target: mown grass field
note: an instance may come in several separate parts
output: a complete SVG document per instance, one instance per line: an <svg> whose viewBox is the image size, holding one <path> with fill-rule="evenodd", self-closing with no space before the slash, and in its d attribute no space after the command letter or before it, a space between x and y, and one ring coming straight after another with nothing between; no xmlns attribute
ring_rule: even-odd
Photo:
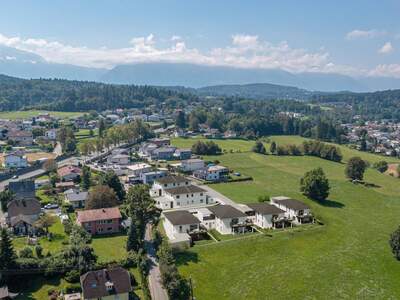
<svg viewBox="0 0 400 300"><path fill-rule="evenodd" d="M81 116L84 113L78 112L67 112L51 111L29 110L25 111L16 111L4 112L0 112L0 119L8 119L12 120L19 119L23 119L35 117L42 113L49 113L51 116L59 118L64 119Z"/></svg>
<svg viewBox="0 0 400 300"><path fill-rule="evenodd" d="M249 152L254 142L231 140L229 141L215 141L227 150L240 150L242 153L229 153L215 157L209 157L210 161L217 158L223 164L234 170L253 177L254 181L212 185L215 189L240 203L256 202L259 195L267 195L271 196L284 195L302 200L311 206L317 218L323 221L325 225L283 232L277 232L271 235L255 235L245 239L240 239L194 247L188 251L176 256L179 269L184 276L192 278L196 299L400 299L400 262L393 258L388 243L389 236L400 224L400 180L368 168L364 179L377 187L367 187L350 183L344 176L345 163L336 163L314 157L300 157L261 155ZM331 189L329 200L322 204L306 199L299 191L299 181L304 172L316 167L322 167L330 181ZM343 146L344 161L357 154L371 163L385 158L349 149ZM301 137L271 137L279 144L300 143ZM172 142L178 146L190 146L194 139L177 139Z"/></svg>

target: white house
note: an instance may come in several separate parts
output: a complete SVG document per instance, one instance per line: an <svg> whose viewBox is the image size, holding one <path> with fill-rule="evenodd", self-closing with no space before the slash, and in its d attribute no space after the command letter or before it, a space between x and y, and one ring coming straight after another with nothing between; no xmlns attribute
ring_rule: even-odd
<svg viewBox="0 0 400 300"><path fill-rule="evenodd" d="M130 156L125 154L117 154L113 156L110 156L107 160L108 163L110 164L125 165L129 164L130 158Z"/></svg>
<svg viewBox="0 0 400 300"><path fill-rule="evenodd" d="M88 192L84 191L79 191L79 189L70 189L64 192L65 202L66 202L72 205L73 208L81 208L85 207L85 204L88 197Z"/></svg>
<svg viewBox="0 0 400 300"><path fill-rule="evenodd" d="M181 163L179 168L184 172L191 172L202 169L205 167L205 163L203 160L199 159L189 159L187 160L183 160Z"/></svg>
<svg viewBox="0 0 400 300"><path fill-rule="evenodd" d="M186 186L190 185L190 181L184 177L182 176L166 176L162 178L155 179L152 187L150 190L150 194L152 197L163 196L164 194L163 192L168 189L182 186Z"/></svg>
<svg viewBox="0 0 400 300"><path fill-rule="evenodd" d="M136 177L141 177L139 176L143 173L151 172L152 168L149 164L145 163L138 163L131 165L127 166L128 170L128 174L133 176Z"/></svg>
<svg viewBox="0 0 400 300"><path fill-rule="evenodd" d="M235 233L244 232L247 226L250 225L246 222L247 218L247 215L234 207L229 205L218 205L216 206L212 206L207 208L215 215L215 228L219 233L224 234L233 234Z"/></svg>
<svg viewBox="0 0 400 300"><path fill-rule="evenodd" d="M295 224L299 224L313 222L313 218L310 207L304 203L300 201L283 196L276 197L271 197L271 203L277 207L285 211L285 215L287 218L292 220Z"/></svg>
<svg viewBox="0 0 400 300"><path fill-rule="evenodd" d="M45 136L50 140L56 140L57 136L57 130L55 129L50 129L51 130L47 130L45 133Z"/></svg>
<svg viewBox="0 0 400 300"><path fill-rule="evenodd" d="M215 166L210 166L203 169L196 170L193 174L195 177L201 179L209 181L218 181L223 179L228 175L229 171L229 169L223 166L217 165L213 165Z"/></svg>
<svg viewBox="0 0 400 300"><path fill-rule="evenodd" d="M281 209L276 206L266 203L255 203L251 204L246 204L254 213L253 223L258 226L262 228L275 228L275 224L284 218L285 218L285 211Z"/></svg>
<svg viewBox="0 0 400 300"><path fill-rule="evenodd" d="M187 185L189 186L184 186L167 189L163 191L163 195L158 197L154 198L156 202L156 206L164 210L164 209L183 208L200 206L209 204L214 202L214 200L208 196L205 190L197 186L191 185Z"/></svg>
<svg viewBox="0 0 400 300"><path fill-rule="evenodd" d="M165 218L163 224L166 234L171 241L177 238L181 238L181 235L190 235L191 233L198 232L200 228L200 221L189 212L185 210L181 210L177 211L165 212L163 214Z"/></svg>
<svg viewBox="0 0 400 300"><path fill-rule="evenodd" d="M215 229L216 225L215 224L215 216L209 209L204 207L205 208L199 208L195 210L195 215L200 221L202 226L208 230L213 229Z"/></svg>
<svg viewBox="0 0 400 300"><path fill-rule="evenodd" d="M9 153L4 155L3 160L3 167L8 168L23 168L28 166L28 162L26 157L24 155L14 152L16 153Z"/></svg>

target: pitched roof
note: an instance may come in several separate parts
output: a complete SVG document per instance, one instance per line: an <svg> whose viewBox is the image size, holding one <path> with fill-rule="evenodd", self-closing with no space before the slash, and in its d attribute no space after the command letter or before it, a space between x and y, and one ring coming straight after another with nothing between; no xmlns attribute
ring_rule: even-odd
<svg viewBox="0 0 400 300"><path fill-rule="evenodd" d="M57 172L59 176L65 176L71 174L71 173L80 174L81 170L79 167L73 166L69 165L71 166L66 166L59 168Z"/></svg>
<svg viewBox="0 0 400 300"><path fill-rule="evenodd" d="M196 224L200 224L200 220L195 217L189 212L185 210L181 210L183 211L178 211L164 212L164 214L165 218L169 220L173 225L177 225Z"/></svg>
<svg viewBox="0 0 400 300"><path fill-rule="evenodd" d="M9 203L7 207L8 216L11 218L20 215L36 215L40 213L41 211L41 207L39 201L35 199L28 199L26 200L14 200Z"/></svg>
<svg viewBox="0 0 400 300"><path fill-rule="evenodd" d="M95 299L105 297L111 295L121 294L130 292L132 288L131 285L131 281L129 273L121 267L117 267L113 269L104 269L96 271L91 271L86 273L80 277L81 286L82 288L84 299Z"/></svg>
<svg viewBox="0 0 400 300"><path fill-rule="evenodd" d="M300 201L293 199L288 198L284 199L280 199L282 200L275 199L274 202L278 204L282 205L290 209L296 210L309 209L310 207L304 203Z"/></svg>
<svg viewBox="0 0 400 300"><path fill-rule="evenodd" d="M216 206L212 206L207 208L217 217L222 219L227 218L233 218L242 217L246 217L246 214L245 214L237 209L230 205L220 205Z"/></svg>
<svg viewBox="0 0 400 300"><path fill-rule="evenodd" d="M251 203L253 204L248 204L246 205L257 213L264 215L281 214L286 212L273 205L266 203Z"/></svg>
<svg viewBox="0 0 400 300"><path fill-rule="evenodd" d="M8 185L9 190L16 194L19 193L23 193L34 192L35 190L35 184L33 180L23 180L21 181L13 181L9 182L9 187Z"/></svg>
<svg viewBox="0 0 400 300"><path fill-rule="evenodd" d="M85 201L88 197L88 192L84 191L80 192L78 191L74 191L76 192L71 192L65 193L65 197L68 201L72 202L77 201Z"/></svg>
<svg viewBox="0 0 400 300"><path fill-rule="evenodd" d="M155 181L161 184L179 183L188 182L189 180L182 176L178 176L172 175L171 176L167 176L162 178L156 179Z"/></svg>
<svg viewBox="0 0 400 300"><path fill-rule="evenodd" d="M77 221L81 223L85 222L89 222L93 221L111 219L118 219L122 218L121 214L118 207L113 207L111 208L105 208L88 210L80 211L77 212Z"/></svg>
<svg viewBox="0 0 400 300"><path fill-rule="evenodd" d="M183 186L172 188L165 190L165 193L168 193L174 195L186 194L197 193L203 193L207 191L195 185L189 185L187 186Z"/></svg>

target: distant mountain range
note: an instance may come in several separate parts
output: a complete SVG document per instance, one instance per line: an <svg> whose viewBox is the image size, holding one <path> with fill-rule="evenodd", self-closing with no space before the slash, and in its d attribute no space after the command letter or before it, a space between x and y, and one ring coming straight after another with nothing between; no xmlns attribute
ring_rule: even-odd
<svg viewBox="0 0 400 300"><path fill-rule="evenodd" d="M277 69L248 69L220 66L207 66L183 63L143 63L117 66L110 70L105 69L81 67L75 65L50 63L38 55L12 48L0 46L0 73L23 78L60 78L74 80L80 80L97 81L107 83L164 86L181 86L195 88L214 86L224 90L229 94L235 94L240 86L241 93L247 94L251 88L260 87L254 83L265 84L270 84L269 89L273 89L274 84L295 87L305 90L316 91L352 91L356 92L363 91L371 91L400 88L400 79L379 77L375 78L370 77L356 78L338 74L310 73L292 73ZM214 94L221 93L214 88L205 88ZM266 85L256 93L258 98L258 93L265 92ZM226 90L228 85L236 85L234 89Z"/></svg>

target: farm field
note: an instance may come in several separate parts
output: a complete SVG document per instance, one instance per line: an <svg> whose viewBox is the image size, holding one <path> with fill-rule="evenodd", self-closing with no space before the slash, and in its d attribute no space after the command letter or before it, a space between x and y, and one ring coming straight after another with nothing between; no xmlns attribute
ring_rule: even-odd
<svg viewBox="0 0 400 300"><path fill-rule="evenodd" d="M25 111L16 111L4 112L0 112L0 119L7 119L14 120L18 119L31 118L36 116L42 113L48 113L52 116L63 119L65 118L69 118L81 116L84 113L78 112L68 112L48 111L32 110L29 110Z"/></svg>
<svg viewBox="0 0 400 300"><path fill-rule="evenodd" d="M398 299L400 295L400 263L392 256L388 243L389 236L400 224L400 180L368 168L365 178L366 182L373 183L376 187L367 187L350 183L344 176L345 164L332 162L314 157L300 157L261 155L249 152L254 142L232 140L216 141L224 149L243 152L203 158L212 160L217 159L224 165L234 170L253 177L253 181L212 185L212 187L239 203L257 202L257 196L264 195L274 196L285 195L301 200L310 205L316 217L322 221L325 225L275 232L270 235L254 235L247 238L198 246L177 255L178 268L183 275L192 278L196 299L344 299ZM306 171L318 167L322 167L330 181L331 193L326 203L318 203L305 198L299 191L299 179ZM363 153L341 146L344 160L357 155L371 162L386 159L372 154ZM280 136L270 138L280 144L301 143L302 138ZM189 147L193 139L174 139L173 145Z"/></svg>

